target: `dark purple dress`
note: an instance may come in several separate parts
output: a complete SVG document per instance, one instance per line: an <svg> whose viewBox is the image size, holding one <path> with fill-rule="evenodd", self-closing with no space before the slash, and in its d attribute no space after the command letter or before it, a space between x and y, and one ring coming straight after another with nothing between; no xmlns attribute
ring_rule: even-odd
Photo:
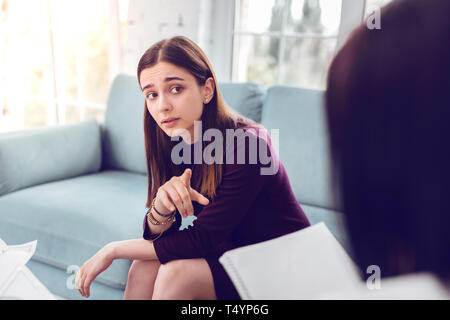
<svg viewBox="0 0 450 320"><path fill-rule="evenodd" d="M217 188L216 197L206 206L193 202L196 219L191 227L180 231L181 217L177 216L177 221L158 239L154 241L154 247L159 260L163 264L176 259L203 258L208 262L213 276L216 295L218 299L241 299L226 272L218 260L221 255L228 250L275 238L301 229L311 225L298 203L294 195L285 169L274 150L266 130L255 126L248 125L242 129L251 134L244 141L234 138L234 145L225 152L233 152L233 161L226 161L224 156L222 184ZM258 145L258 152L265 149L272 162L267 163L262 157L251 158L255 153L251 140ZM144 239L152 239L155 235L151 234L144 218ZM181 164L181 172L192 165ZM245 155L245 161L239 161L239 155ZM192 144L191 151L195 150Z"/></svg>

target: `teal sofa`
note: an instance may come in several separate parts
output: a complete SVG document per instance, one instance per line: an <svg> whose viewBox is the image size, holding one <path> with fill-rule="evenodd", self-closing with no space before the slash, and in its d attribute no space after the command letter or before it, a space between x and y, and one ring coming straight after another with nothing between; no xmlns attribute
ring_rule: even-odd
<svg viewBox="0 0 450 320"><path fill-rule="evenodd" d="M55 294L66 299L82 299L73 287L74 271L108 242L141 237L146 198L147 186L143 125L144 98L134 76L120 75L114 81L110 92L104 124L91 119L77 124L34 129L0 134L0 236L7 244L18 244L38 239L37 250L27 267ZM295 195L312 224L323 221L342 244L348 249L346 236L330 173L328 142L323 102L323 92L282 86L266 88L253 83L221 83L220 88L225 100L232 108L262 124L270 131L279 128L279 155L287 170ZM98 276L91 288L91 299L122 299L131 260L116 260L106 271ZM192 219L184 219L181 228L185 228L194 223Z"/></svg>

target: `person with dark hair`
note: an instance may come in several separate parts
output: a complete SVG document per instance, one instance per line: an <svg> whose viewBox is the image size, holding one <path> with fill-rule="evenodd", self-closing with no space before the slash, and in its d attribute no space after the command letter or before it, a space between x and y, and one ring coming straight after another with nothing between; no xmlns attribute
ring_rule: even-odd
<svg viewBox="0 0 450 320"><path fill-rule="evenodd" d="M137 76L145 98L144 119L144 128L148 175L147 213L143 225L143 238L109 243L82 266L76 277L76 287L84 297L88 297L90 284L97 275L108 267L114 259L127 259L134 260L129 271L124 299L241 299L225 270L218 260L225 251L278 237L309 226L309 222L294 196L287 174L272 145L270 137L262 126L238 114L228 107L221 96L213 70L205 54L194 42L185 37L175 37L157 42L148 49L139 61ZM193 215L198 216L192 227L180 231L181 219ZM261 154L266 154L270 160L258 158ZM214 136L214 149L208 143ZM205 140L201 139L204 130Z"/></svg>
<svg viewBox="0 0 450 320"><path fill-rule="evenodd" d="M450 0L395 0L381 10L381 30L369 30L364 24L357 28L333 60L329 71L326 101L333 162L345 214L347 228L356 262L364 274L369 266L378 266L381 273L381 290L372 290L370 294L383 298L450 298L450 196L450 76Z"/></svg>

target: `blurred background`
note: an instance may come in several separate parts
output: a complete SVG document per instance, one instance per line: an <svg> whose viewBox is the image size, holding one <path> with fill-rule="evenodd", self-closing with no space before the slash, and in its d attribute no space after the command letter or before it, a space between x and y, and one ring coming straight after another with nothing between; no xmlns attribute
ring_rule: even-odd
<svg viewBox="0 0 450 320"><path fill-rule="evenodd" d="M0 0L0 133L41 126L73 123L92 118L103 121L110 86L116 74L125 73L135 75L139 58L150 45L159 40L176 35L185 35L199 44L209 57L220 82L241 82L252 81L266 86L281 85L320 89L325 89L327 71L332 58L355 26L381 6L387 4L389 0L91 0Z"/></svg>

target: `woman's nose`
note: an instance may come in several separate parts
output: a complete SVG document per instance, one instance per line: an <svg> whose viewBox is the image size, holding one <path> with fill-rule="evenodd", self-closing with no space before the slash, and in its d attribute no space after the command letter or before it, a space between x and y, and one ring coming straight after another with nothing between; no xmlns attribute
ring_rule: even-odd
<svg viewBox="0 0 450 320"><path fill-rule="evenodd" d="M162 95L160 95L158 101L158 109L161 113L161 111L166 111L171 109L172 107L169 100L166 96Z"/></svg>

